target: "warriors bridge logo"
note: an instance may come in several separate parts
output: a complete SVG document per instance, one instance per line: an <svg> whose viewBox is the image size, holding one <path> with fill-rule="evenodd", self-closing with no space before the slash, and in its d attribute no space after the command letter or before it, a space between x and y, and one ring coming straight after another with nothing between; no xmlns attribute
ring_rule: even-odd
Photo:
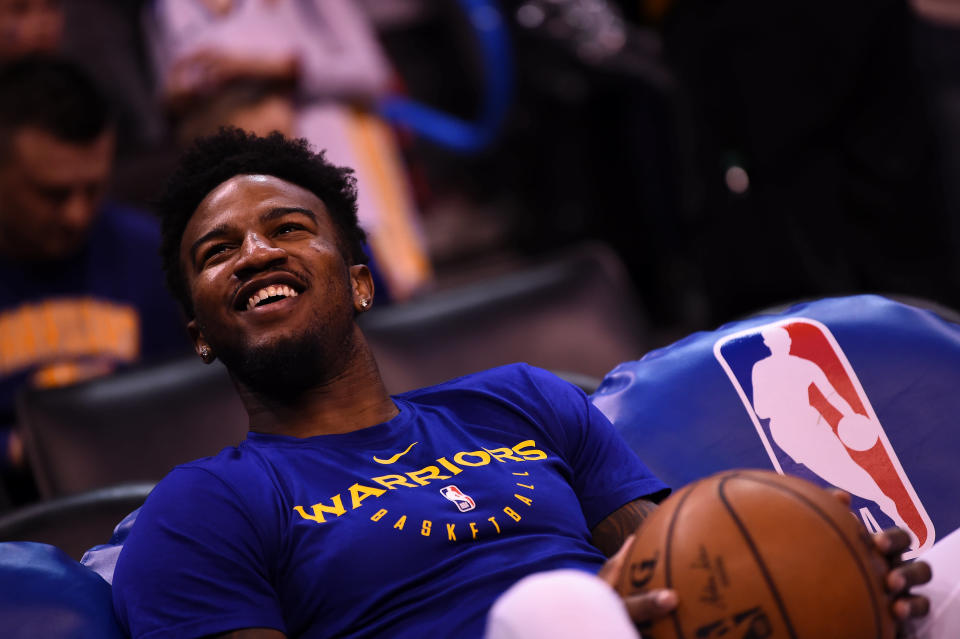
<svg viewBox="0 0 960 639"><path fill-rule="evenodd" d="M859 513L867 528L874 532L895 524L910 532L914 542L904 558L911 558L933 545L935 535L932 523L909 480L856 374L833 335L823 324L807 318L792 318L727 336L714 344L714 353L738 393L775 470L839 488L853 495L853 509Z"/></svg>

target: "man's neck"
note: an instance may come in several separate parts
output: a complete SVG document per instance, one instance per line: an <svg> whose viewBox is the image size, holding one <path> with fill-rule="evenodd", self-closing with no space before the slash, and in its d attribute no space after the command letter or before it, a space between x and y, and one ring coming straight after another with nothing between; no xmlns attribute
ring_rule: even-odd
<svg viewBox="0 0 960 639"><path fill-rule="evenodd" d="M279 398L258 393L237 382L237 386L250 419L250 430L254 432L302 437L352 432L387 421L397 415L399 410L387 392L372 354L364 340L348 366L340 373L291 397Z"/></svg>

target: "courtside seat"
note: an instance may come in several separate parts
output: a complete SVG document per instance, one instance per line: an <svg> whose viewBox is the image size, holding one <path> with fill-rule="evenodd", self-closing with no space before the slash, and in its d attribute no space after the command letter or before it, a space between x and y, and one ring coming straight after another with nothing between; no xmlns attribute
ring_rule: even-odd
<svg viewBox="0 0 960 639"><path fill-rule="evenodd" d="M648 324L621 260L606 244L588 243L566 250L540 262L497 276L484 277L458 287L427 294L407 303L373 309L361 317L360 323L375 355L386 386L393 393L435 384L450 378L509 363L520 361L561 373L569 371L599 379L620 361L641 355L649 338Z"/></svg>
<svg viewBox="0 0 960 639"><path fill-rule="evenodd" d="M216 453L225 446L236 444L244 438L248 424L247 416L225 369L219 362L206 366L196 357L188 357L162 364L123 372L69 387L26 391L18 397L17 418L25 437L27 452L41 497L45 499L80 493L125 482L157 482L176 465Z"/></svg>
<svg viewBox="0 0 960 639"><path fill-rule="evenodd" d="M960 482L960 436L957 423L960 405L960 326L934 311L879 296L866 295L815 301L733 322L714 331L698 333L613 369L591 398L656 474L675 487L722 470L740 467L763 468L801 476L825 486L834 485L854 494L854 509L871 529L907 524L917 538L921 551L960 526L960 508L955 495Z"/></svg>
<svg viewBox="0 0 960 639"><path fill-rule="evenodd" d="M7 639L121 639L125 636L114 617L110 585L97 574L68 556L60 549L47 544L28 542L6 542L0 544L0 618L1 635Z"/></svg>
<svg viewBox="0 0 960 639"><path fill-rule="evenodd" d="M0 519L0 542L17 541L31 541L55 546L75 560L80 560L88 549L109 539L117 524L133 511L141 506L154 486L152 482L120 484L83 493L35 503L4 514Z"/></svg>

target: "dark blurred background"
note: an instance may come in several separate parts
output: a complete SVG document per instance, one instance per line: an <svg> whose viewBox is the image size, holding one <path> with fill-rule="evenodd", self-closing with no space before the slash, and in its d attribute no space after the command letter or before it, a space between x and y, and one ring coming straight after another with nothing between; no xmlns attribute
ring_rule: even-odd
<svg viewBox="0 0 960 639"><path fill-rule="evenodd" d="M497 2L509 34L512 96L501 128L488 147L460 152L396 127L438 280L474 261L533 255L593 236L611 244L627 265L643 305L657 326L671 332L710 326L764 306L803 297L874 291L928 296L950 304L956 299L957 185L957 31L949 2L912 5L899 0L820 2L534 0ZM100 0L66 2L65 50L89 68L116 100L122 132L116 194L140 206L155 191L169 126L153 99L156 80L144 39L141 2ZM483 75L502 70L485 68L462 4L452 0L387 2L360 1L405 94L466 121L475 118L483 100Z"/></svg>
<svg viewBox="0 0 960 639"><path fill-rule="evenodd" d="M763 309L803 299L871 292L959 307L957 248L960 236L960 9L950 0L841 0L837 1L681 0L0 0L0 32L6 64L40 53L72 60L90 75L111 106L117 149L105 200L145 212L185 142L224 123L301 135L359 171L362 216L370 214L371 250L382 287L368 325L393 390L517 358L597 378L616 364L686 335ZM112 368L158 363L184 351L162 358L137 357ZM18 300L0 300L0 332L4 312L16 313ZM444 359L423 356L442 335ZM0 369L31 387L25 368ZM29 478L22 451L17 473ZM612 354L589 360L581 350ZM18 420L8 404L6 422Z"/></svg>
<svg viewBox="0 0 960 639"><path fill-rule="evenodd" d="M957 34L947 2L923 12L903 1L791 2L664 0L626 2L530 0L498 2L509 35L512 94L503 124L489 146L468 152L455 151L396 126L438 280L474 261L538 254L591 236L610 243L623 260L654 323L668 332L710 326L764 306L803 297L874 291L930 296L948 304L956 299L957 183ZM117 103L122 132L116 194L139 205L154 191L170 126L153 99L157 82L143 35L142 2L99 0L67 2L64 49L96 74ZM390 2L360 1L395 73L395 84L416 100L467 120L475 118L483 100L484 74L503 70L485 68L462 4L452 0Z"/></svg>

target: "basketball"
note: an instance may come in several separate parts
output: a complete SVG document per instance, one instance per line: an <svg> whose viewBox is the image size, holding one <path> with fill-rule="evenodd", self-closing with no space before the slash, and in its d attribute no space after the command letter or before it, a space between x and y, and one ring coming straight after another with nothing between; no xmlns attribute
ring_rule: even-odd
<svg viewBox="0 0 960 639"><path fill-rule="evenodd" d="M825 490L805 480L768 471L739 470L722 473L694 482L670 496L640 527L616 587L622 596L658 588L676 589L680 604L668 617L638 626L644 639L718 638L781 639L893 639L897 630L883 583L887 568L883 557L875 550L869 534L841 502Z"/></svg>

